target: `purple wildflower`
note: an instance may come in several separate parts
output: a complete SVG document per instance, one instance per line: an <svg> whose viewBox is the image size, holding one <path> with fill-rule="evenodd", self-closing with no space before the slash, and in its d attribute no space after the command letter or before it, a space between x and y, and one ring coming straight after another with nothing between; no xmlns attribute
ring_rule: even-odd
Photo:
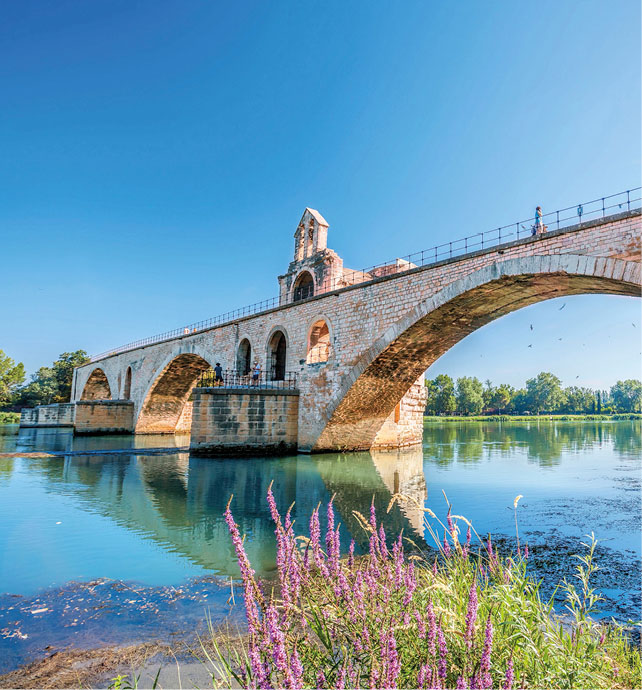
<svg viewBox="0 0 642 690"><path fill-rule="evenodd" d="M324 688L327 682L324 674L322 670L319 670L316 675L316 680L317 688L322 689L320 688Z"/></svg>
<svg viewBox="0 0 642 690"><path fill-rule="evenodd" d="M466 536L466 545L469 546L470 546L471 540L471 529L469 524L468 526Z"/></svg>
<svg viewBox="0 0 642 690"><path fill-rule="evenodd" d="M448 542L447 535L446 531L444 531L444 535L443 546L444 554L446 558L450 557L451 553L451 550Z"/></svg>
<svg viewBox="0 0 642 690"><path fill-rule="evenodd" d="M439 658L438 675L442 680L446 680L447 670L447 656L448 652L445 637L440 624L437 628L437 635L439 647Z"/></svg>
<svg viewBox="0 0 642 690"><path fill-rule="evenodd" d="M486 688L492 687L492 677L490 676L491 660L491 654L493 642L493 628L490 615L489 613L486 625L484 643L482 655L480 663L480 673L481 687Z"/></svg>
<svg viewBox="0 0 642 690"><path fill-rule="evenodd" d="M271 603L267 606L265 615L266 623L266 627L272 649L272 655L275 666L279 672L284 675L287 687L294 687L294 681L288 661L285 636L281 628L279 621L278 614L274 605Z"/></svg>
<svg viewBox="0 0 642 690"><path fill-rule="evenodd" d="M529 552L528 543L526 543L524 547L524 559L526 559L526 561L529 557Z"/></svg>
<svg viewBox="0 0 642 690"><path fill-rule="evenodd" d="M385 677L385 688L397 688L396 681L401 669L401 663L398 656L396 642L393 631L390 629L381 634L381 646L384 665Z"/></svg>
<svg viewBox="0 0 642 690"><path fill-rule="evenodd" d="M414 614L417 621L418 635L420 639L424 639L426 635L426 631L424 621L420 613L415 609Z"/></svg>
<svg viewBox="0 0 642 690"><path fill-rule="evenodd" d="M371 671L369 681L369 686L371 690L375 690L380 687L379 681L380 677L380 672L378 668L374 665L371 667Z"/></svg>
<svg viewBox="0 0 642 690"><path fill-rule="evenodd" d="M477 617L478 604L476 580L474 578L469 592L469 597L466 618L466 624L465 641L468 649L472 649L472 642L475 624Z"/></svg>
<svg viewBox="0 0 642 690"><path fill-rule="evenodd" d="M348 561L348 565L351 569L353 567L354 563L355 539L352 539L349 548Z"/></svg>
<svg viewBox="0 0 642 690"><path fill-rule="evenodd" d="M303 675L304 669L299 657L297 650L295 646L290 662L291 670L292 671L293 687L301 688L303 684Z"/></svg>
<svg viewBox="0 0 642 690"><path fill-rule="evenodd" d="M450 533L453 539L455 539L455 526L451 517L451 509L449 508L447 516L447 520L448 530Z"/></svg>
<svg viewBox="0 0 642 690"><path fill-rule="evenodd" d="M428 637L429 649L432 655L434 656L436 649L435 645L436 635L436 624L435 617L431 601L429 601L427 606L428 626Z"/></svg>
<svg viewBox="0 0 642 690"><path fill-rule="evenodd" d="M420 666L418 674L418 686L419 690L424 690L426 683L430 681L430 672L431 670L429 664L424 664Z"/></svg>
<svg viewBox="0 0 642 690"><path fill-rule="evenodd" d="M457 690L467 690L467 685L465 680L463 676L459 676L457 680L456 687Z"/></svg>
<svg viewBox="0 0 642 690"><path fill-rule="evenodd" d="M514 673L512 657L508 661L505 677L505 681L503 687L504 690L511 690L513 685L514 677Z"/></svg>
<svg viewBox="0 0 642 690"><path fill-rule="evenodd" d="M335 530L334 518L333 499L331 499L327 507L327 518L326 545L326 551L329 557L331 557L332 552L334 545L334 528Z"/></svg>
<svg viewBox="0 0 642 690"><path fill-rule="evenodd" d="M347 676L346 670L345 663L341 668L338 675L334 686L335 690L343 690L345 687L346 674Z"/></svg>

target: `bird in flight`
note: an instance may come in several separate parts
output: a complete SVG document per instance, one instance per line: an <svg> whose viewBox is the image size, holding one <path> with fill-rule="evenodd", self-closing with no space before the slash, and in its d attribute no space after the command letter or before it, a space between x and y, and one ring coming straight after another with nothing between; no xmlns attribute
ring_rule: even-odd
<svg viewBox="0 0 642 690"><path fill-rule="evenodd" d="M530 325L530 329L532 332L533 328L533 326L531 323Z"/></svg>
<svg viewBox="0 0 642 690"><path fill-rule="evenodd" d="M559 310L565 309L564 308L566 305L566 303L565 303L561 306Z"/></svg>
<svg viewBox="0 0 642 690"><path fill-rule="evenodd" d="M531 348L532 348L532 344L529 344L528 347Z"/></svg>

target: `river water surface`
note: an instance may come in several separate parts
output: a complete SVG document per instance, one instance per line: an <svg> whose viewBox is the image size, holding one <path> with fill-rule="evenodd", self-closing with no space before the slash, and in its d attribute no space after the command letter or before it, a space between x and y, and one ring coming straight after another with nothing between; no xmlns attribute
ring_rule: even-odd
<svg viewBox="0 0 642 690"><path fill-rule="evenodd" d="M599 540L597 584L606 597L601 614L623 621L640 618L641 425L639 421L597 422L427 423L422 446L409 451L288 456L276 458L198 459L180 450L189 444L189 438L160 436L73 437L68 430L0 428L0 453L44 451L62 453L54 458L0 457L0 673L56 648L136 641L198 628L208 614L216 621L239 612L229 608L230 582L238 573L222 513L231 495L234 517L247 536L246 549L258 574L268 577L274 574L275 538L264 494L272 480L277 503L283 511L292 504L298 530L304 532L311 510L333 497L342 527L342 548L354 537L358 551L367 549L367 541L351 511L367 512L372 499L391 534L402 530L419 544L431 542L419 508L385 510L393 493L405 493L443 518L446 512L444 491L456 512L470 518L478 531L510 544L515 535L513 500L519 493L519 536L530 543L532 573L544 578L548 592L563 575L570 577L574 553L582 552L584 536L592 531ZM148 454L145 449L176 447L161 454Z"/></svg>

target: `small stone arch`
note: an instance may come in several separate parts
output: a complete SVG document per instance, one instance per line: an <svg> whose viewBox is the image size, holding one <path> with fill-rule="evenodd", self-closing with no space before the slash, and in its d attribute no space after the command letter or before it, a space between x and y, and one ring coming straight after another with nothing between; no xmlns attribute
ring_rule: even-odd
<svg viewBox="0 0 642 690"><path fill-rule="evenodd" d="M332 353L332 338L330 326L328 320L324 317L317 317L308 330L306 354L306 363L311 364L324 363L328 361Z"/></svg>
<svg viewBox="0 0 642 690"><path fill-rule="evenodd" d="M236 370L239 375L242 376L249 374L252 366L252 346L250 340L247 338L242 338L237 349L236 360Z"/></svg>
<svg viewBox="0 0 642 690"><path fill-rule="evenodd" d="M105 372L101 368L97 368L92 371L85 385L80 400L110 400L112 397L111 389Z"/></svg>
<svg viewBox="0 0 642 690"><path fill-rule="evenodd" d="M313 274L304 269L297 277L293 284L292 301L295 302L303 300L313 296L315 293L315 284Z"/></svg>
<svg viewBox="0 0 642 690"><path fill-rule="evenodd" d="M287 367L287 360L288 340L286 332L284 328L279 326L273 329L267 341L266 364L266 372L269 379L276 381L280 381L284 380Z"/></svg>
<svg viewBox="0 0 642 690"><path fill-rule="evenodd" d="M123 391L123 396L122 396L124 400L130 400L131 398L132 374L132 370L131 366L128 366L125 377L125 381Z"/></svg>

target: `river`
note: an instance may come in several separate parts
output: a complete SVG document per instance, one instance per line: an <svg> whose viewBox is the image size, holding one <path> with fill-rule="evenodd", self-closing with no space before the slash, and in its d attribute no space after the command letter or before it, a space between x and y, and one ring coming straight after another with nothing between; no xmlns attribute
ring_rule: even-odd
<svg viewBox="0 0 642 690"><path fill-rule="evenodd" d="M289 456L276 458L208 459L190 457L184 450L189 438L161 436L75 437L67 430L0 427L0 453L52 451L61 455L46 458L0 457L0 673L44 654L47 648L124 643L201 628L207 611L215 621L239 612L229 607L230 581L238 572L222 513L231 495L234 516L247 537L246 547L256 571L267 578L274 574L275 538L264 494L272 481L277 502L282 511L292 504L297 529L304 532L311 509L333 497L342 527L342 548L354 537L359 552L368 547L352 511L367 512L372 499L391 534L402 530L422 547L424 536L422 504L444 519L447 497L455 512L470 518L480 534L489 533L510 547L515 534L513 500L522 494L518 510L520 537L530 545L529 567L536 576L544 578L546 592L564 575L570 578L574 553L582 552L584 536L592 531L599 540L597 559L601 568L595 581L605 596L601 613L623 622L640 618L641 425L640 421L568 422L533 421L500 423L427 423L422 447L404 451ZM385 512L393 492L413 496L419 505ZM145 449L170 447L161 454L149 454Z"/></svg>

